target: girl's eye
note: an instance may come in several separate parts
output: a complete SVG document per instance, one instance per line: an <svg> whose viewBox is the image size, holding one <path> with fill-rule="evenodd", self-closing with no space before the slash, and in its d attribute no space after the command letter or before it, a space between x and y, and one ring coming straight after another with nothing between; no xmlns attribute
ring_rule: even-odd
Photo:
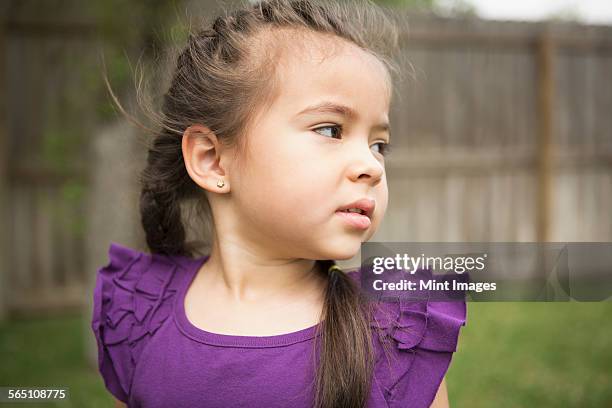
<svg viewBox="0 0 612 408"><path fill-rule="evenodd" d="M390 155L389 154L391 150L391 145L390 143L380 142L373 145L374 146L380 145L377 152L384 156Z"/></svg>
<svg viewBox="0 0 612 408"><path fill-rule="evenodd" d="M312 130L320 134L318 131L322 129L329 129L336 130L336 132L333 131L327 135L331 136L333 138L339 137L342 133L342 125L326 125L328 126L323 126ZM379 142L372 145L375 146L379 145L377 152L382 155L386 156L390 153L391 147L390 143L383 142Z"/></svg>
<svg viewBox="0 0 612 408"><path fill-rule="evenodd" d="M323 129L337 129L336 134L337 135L339 136L339 132L340 134L342 130L342 126L338 125L327 125L329 126L324 126L314 129L313 130L313 131L317 131ZM332 138L336 138L335 137L333 130L329 136L331 136Z"/></svg>

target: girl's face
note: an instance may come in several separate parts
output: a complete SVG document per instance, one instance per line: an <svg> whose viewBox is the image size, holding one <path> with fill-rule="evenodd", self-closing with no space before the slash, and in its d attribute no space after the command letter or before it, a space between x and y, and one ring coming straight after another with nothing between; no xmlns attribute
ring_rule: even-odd
<svg viewBox="0 0 612 408"><path fill-rule="evenodd" d="M390 88L386 68L378 59L355 46L347 43L339 44L335 52L322 55L317 46L330 50L330 43L320 42L307 53L289 53L277 69L279 91L271 107L262 114L248 133L247 165L243 171L232 170L230 174L232 199L243 232L253 245L262 245L277 252L281 256L310 259L349 259L359 251L361 243L370 239L377 229L387 209L388 193L383 152L391 137L387 129L390 98ZM370 216L370 226L357 227L347 220L348 216L336 212L341 208L363 198L372 200L376 205Z"/></svg>

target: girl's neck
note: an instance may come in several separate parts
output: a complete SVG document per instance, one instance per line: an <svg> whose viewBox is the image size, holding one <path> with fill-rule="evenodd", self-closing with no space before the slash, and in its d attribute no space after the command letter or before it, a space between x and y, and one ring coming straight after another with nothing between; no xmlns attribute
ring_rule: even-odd
<svg viewBox="0 0 612 408"><path fill-rule="evenodd" d="M297 297L302 298L309 292L315 296L322 294L326 281L325 276L318 268L318 263L313 260L296 258L292 259L279 257L272 254L255 253L238 246L228 244L213 246L208 260L202 267L201 273L207 287L225 294L228 300L238 303L258 303L268 300L291 300Z"/></svg>

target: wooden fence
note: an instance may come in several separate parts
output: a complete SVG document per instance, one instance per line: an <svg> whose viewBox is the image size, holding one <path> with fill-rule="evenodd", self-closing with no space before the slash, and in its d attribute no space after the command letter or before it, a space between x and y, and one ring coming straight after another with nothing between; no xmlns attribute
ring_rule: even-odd
<svg viewBox="0 0 612 408"><path fill-rule="evenodd" d="M95 106L88 92L91 76L98 73L93 36L93 25L85 23L32 20L25 7L3 22L0 34L0 63L3 83L0 87L0 100L6 120L0 123L0 144L2 152L2 169L0 176L3 208L2 283L1 309L6 314L37 314L54 313L60 310L77 310L82 307L84 291L90 274L83 268L86 255L84 249L85 193L88 182L88 144L94 122Z"/></svg>
<svg viewBox="0 0 612 408"><path fill-rule="evenodd" d="M612 237L612 116L608 112L612 106L612 27L593 27L570 24L520 23L419 18L410 20L410 30L402 37L403 52L412 67L413 79L404 82L398 92L401 102L394 104L391 116L393 142L398 145L387 161L390 201L386 219L373 241L610 241Z"/></svg>
<svg viewBox="0 0 612 408"><path fill-rule="evenodd" d="M409 15L409 31L402 35L402 47L410 78L398 85L391 113L392 138L395 148L387 162L390 201L387 216L373 241L610 241L612 237L612 115L608 114L612 103L612 28L564 24L519 23L448 19ZM88 278L96 271L87 269L83 234L69 221L85 217L85 201L66 201L79 182L94 183L97 177L82 176L106 170L89 168L87 162L71 164L59 175L38 164L35 154L42 140L37 124L42 116L52 119L54 98L71 98L68 90L79 86L69 67L58 64L63 51L87 56L87 36L72 35L79 27L54 31L58 27L6 26L0 33L0 58L6 73L6 86L0 87L0 104L6 106L6 121L0 120L0 146L3 158L0 180L8 238L4 245L3 274L5 305L10 312L42 311L83 305L89 297ZM93 133L85 116L80 128ZM348 267L359 259L344 262Z"/></svg>

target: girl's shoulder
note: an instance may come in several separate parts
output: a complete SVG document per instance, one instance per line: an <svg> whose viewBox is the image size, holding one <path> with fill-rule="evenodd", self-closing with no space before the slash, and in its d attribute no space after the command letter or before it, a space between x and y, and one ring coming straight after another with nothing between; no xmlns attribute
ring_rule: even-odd
<svg viewBox="0 0 612 408"><path fill-rule="evenodd" d="M399 406L429 407L449 367L453 354L457 349L461 327L467 324L467 303L464 296L457 299L442 301L432 300L427 296L420 300L410 300L400 296L374 302L371 325L375 343L376 353L375 377L378 396L388 402L392 402ZM358 268L346 272L360 284L361 273Z"/></svg>
<svg viewBox="0 0 612 408"><path fill-rule="evenodd" d="M185 257L150 254L112 242L108 250L108 263L97 270L93 295L93 310L91 325L98 347L98 367L107 389L119 400L127 402L134 370L139 357L149 340L170 316L173 309L173 300L187 271L194 267L197 260Z"/></svg>

